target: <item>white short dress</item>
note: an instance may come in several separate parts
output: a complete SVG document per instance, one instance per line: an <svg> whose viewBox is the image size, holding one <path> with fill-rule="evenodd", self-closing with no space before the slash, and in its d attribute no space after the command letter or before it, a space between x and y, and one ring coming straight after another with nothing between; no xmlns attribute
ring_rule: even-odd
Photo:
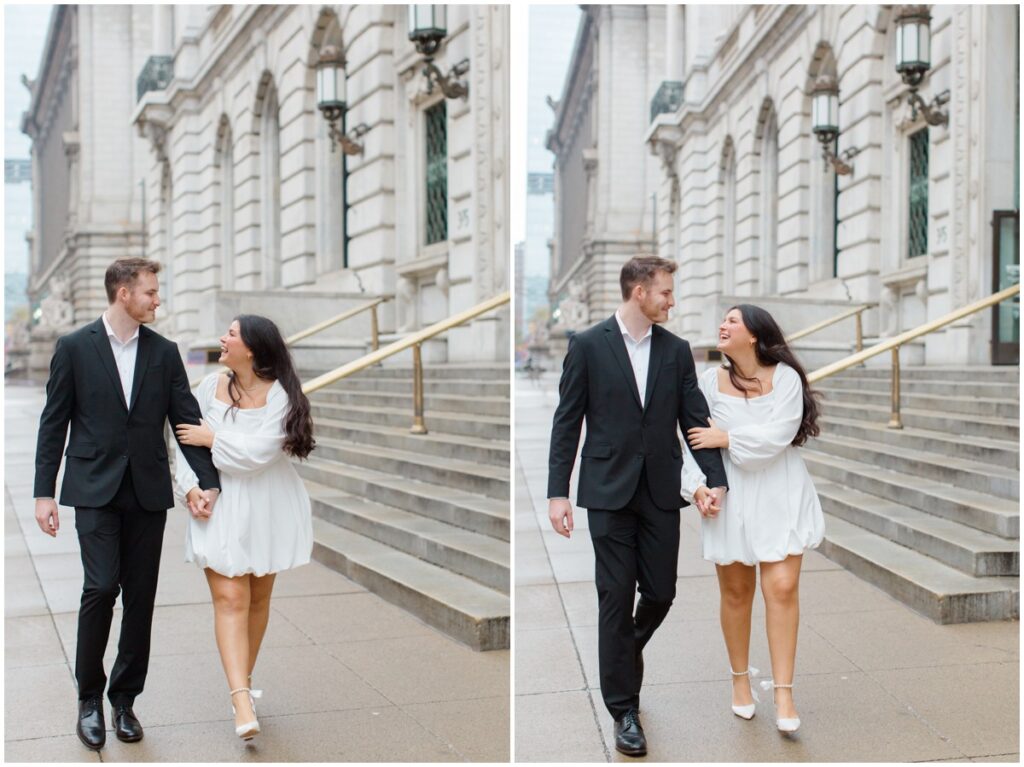
<svg viewBox="0 0 1024 767"><path fill-rule="evenodd" d="M798 451L791 443L799 428L803 413L802 385L798 373L781 362L774 371L772 391L767 395L748 398L719 392L717 367L706 370L698 381L717 427L729 433L729 447L721 451L729 488L722 510L715 518L701 520L702 557L717 564L775 562L818 546L824 538L824 518L819 500L807 468ZM686 445L682 480L683 496L689 501L706 479Z"/></svg>
<svg viewBox="0 0 1024 767"><path fill-rule="evenodd" d="M212 460L220 475L221 491L210 518L203 520L190 518L186 535L185 560L229 577L252 573L261 576L310 563L313 542L310 498L289 457L282 449L285 437L284 423L290 405L287 393L276 380L268 392L266 405L262 408L229 410L230 406L216 398L218 373L214 373L204 379L195 393L205 420L215 434L212 450ZM188 491L197 486L197 478L176 443L176 492L182 504Z"/></svg>

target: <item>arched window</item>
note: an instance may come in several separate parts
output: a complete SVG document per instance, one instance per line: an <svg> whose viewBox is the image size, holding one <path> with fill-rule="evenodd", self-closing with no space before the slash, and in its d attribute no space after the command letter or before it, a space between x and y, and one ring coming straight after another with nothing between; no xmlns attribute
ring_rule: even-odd
<svg viewBox="0 0 1024 767"><path fill-rule="evenodd" d="M722 292L730 296L735 290L736 211L736 163L734 146L731 137L727 137L722 155L720 180L723 184L723 214L721 219L723 228L722 245Z"/></svg>
<svg viewBox="0 0 1024 767"><path fill-rule="evenodd" d="M174 325L174 275L175 269L174 246L173 185L170 164L165 162L162 169L160 198L164 247L163 251L163 283L160 291L162 299L164 314L171 326L172 332Z"/></svg>
<svg viewBox="0 0 1024 767"><path fill-rule="evenodd" d="M219 224L220 258L220 286L227 289L232 289L235 277L234 272L234 236L235 232L234 217L234 170L233 135L227 119L223 117L218 134L216 156L217 178L219 186L218 198L220 220Z"/></svg>
<svg viewBox="0 0 1024 767"><path fill-rule="evenodd" d="M261 107L260 120L261 180L260 184L263 282L264 288L275 288L281 286L281 260L280 143L279 110L276 88L271 82L267 87Z"/></svg>
<svg viewBox="0 0 1024 767"><path fill-rule="evenodd" d="M777 293L778 251L778 208L779 194L778 131L777 118L773 108L768 114L764 124L761 147L760 194L760 231L759 235L760 271L759 279L761 295L771 295Z"/></svg>

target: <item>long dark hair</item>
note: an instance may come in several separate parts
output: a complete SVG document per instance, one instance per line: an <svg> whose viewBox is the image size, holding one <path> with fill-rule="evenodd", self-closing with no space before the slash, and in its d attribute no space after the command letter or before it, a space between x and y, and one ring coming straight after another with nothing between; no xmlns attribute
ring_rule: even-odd
<svg viewBox="0 0 1024 767"><path fill-rule="evenodd" d="M817 401L821 393L810 389L804 369L786 342L783 332L769 312L755 305L741 304L732 307L727 311L739 310L744 325L756 341L754 349L758 363L762 366L776 365L781 362L792 368L800 377L803 397L803 415L799 429L791 444L795 446L802 446L809 437L817 437L820 431L817 421L821 411ZM727 369L732 385L746 395L761 388L758 379L741 376L733 359L723 353L729 363ZM744 382L751 384L749 389Z"/></svg>
<svg viewBox="0 0 1024 767"><path fill-rule="evenodd" d="M285 421L286 438L283 446L284 452L301 459L306 458L315 446L310 405L308 399L302 390L290 353L276 324L267 318L257 315L242 314L234 318L238 323L242 341L252 354L253 371L258 378L265 380L277 380L288 394L290 409ZM242 397L233 372L229 373L228 392L232 402L232 409L238 409Z"/></svg>

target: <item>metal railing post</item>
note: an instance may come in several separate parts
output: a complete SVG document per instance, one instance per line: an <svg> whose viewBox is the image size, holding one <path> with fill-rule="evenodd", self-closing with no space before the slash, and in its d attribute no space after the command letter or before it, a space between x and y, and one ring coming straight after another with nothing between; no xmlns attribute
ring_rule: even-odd
<svg viewBox="0 0 1024 767"><path fill-rule="evenodd" d="M903 425L900 412L900 361L899 356L900 346L896 346L891 349L892 359L891 405L891 416L888 425L889 428L896 429L902 429Z"/></svg>
<svg viewBox="0 0 1024 767"><path fill-rule="evenodd" d="M863 326L862 319L863 311L861 311L856 314L856 351L859 352L863 350Z"/></svg>
<svg viewBox="0 0 1024 767"><path fill-rule="evenodd" d="M371 328L372 350L375 351L379 349L379 330L377 308L376 304L372 307L371 314Z"/></svg>
<svg viewBox="0 0 1024 767"><path fill-rule="evenodd" d="M421 344L417 343L413 346L414 386L413 396L414 414L414 421L410 431L414 434L426 434L427 430L424 420L424 406L423 373L421 349Z"/></svg>

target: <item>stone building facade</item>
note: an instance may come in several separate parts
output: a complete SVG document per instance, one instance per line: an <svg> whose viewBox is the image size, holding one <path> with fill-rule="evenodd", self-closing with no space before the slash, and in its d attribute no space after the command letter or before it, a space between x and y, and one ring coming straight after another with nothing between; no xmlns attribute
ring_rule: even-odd
<svg viewBox="0 0 1024 767"><path fill-rule="evenodd" d="M442 73L461 63L468 96L448 99L422 75L423 59L407 37L407 6L389 5L58 6L57 29L43 54L47 88L36 95L31 126L52 110L54 127L36 141L42 188L53 216L81 220L87 206L57 198L81 184L110 203L97 209L126 224L116 235L104 229L104 248L86 263L70 254L59 259L50 241L64 230L44 217L37 227L41 257L34 279L43 291L52 270L69 266L76 325L96 316L103 307L102 270L118 254L144 255L163 262L162 307L156 329L175 339L196 363L239 311L266 313L289 334L375 297L386 297L379 318L384 341L455 314L510 288L508 169L509 31L507 6L450 6L447 35L434 61ZM510 315L508 307L448 332L424 350L429 359L453 361L507 361ZM363 146L360 154L346 154L330 140L327 121L316 106L316 64L329 44L344 52L348 105L341 127ZM308 366L325 370L365 351L370 321L365 315L305 344ZM73 96L54 94L61 56L72 62ZM72 45L87 30L89 45ZM102 68L86 65L86 56L102 62ZM80 144L81 161L69 159Z"/></svg>
<svg viewBox="0 0 1024 767"><path fill-rule="evenodd" d="M436 86L429 93L420 55L407 37L407 5L265 6L155 6L154 54L170 62L169 78L141 95L132 119L151 146L146 170L148 254L169 264L167 292L172 302L172 333L201 347L210 345L236 311L277 308L285 333L311 324L377 295L396 299L384 305L381 321L384 334L417 330L509 289L508 196L506 189L508 154L508 10L490 6L451 6L448 11L448 36L435 62L445 72L460 61L468 61L468 97L447 99ZM331 146L327 122L316 106L316 62L328 44L344 52L347 81L346 132L358 127L362 153L350 156ZM508 359L508 310L454 330L434 344L433 358L457 361ZM365 340L366 326L355 321L350 332ZM443 187L428 187L427 174L441 175Z"/></svg>
<svg viewBox="0 0 1024 767"><path fill-rule="evenodd" d="M906 87L895 68L893 6L593 6L587 8L549 143L558 156L556 179L556 245L552 260L552 299L558 302L573 281L585 295L592 320L607 316L618 302L617 269L625 259L639 251L654 251L679 263L674 329L700 346L711 346L723 310L738 300L754 300L774 312L791 333L856 303L878 304L864 319L868 341L907 330L994 292L995 285L1016 280L1019 140L1019 15L1016 6L932 6L932 68L919 89L925 102L948 90L948 125L931 126L910 111ZM935 364L987 364L992 360L993 314L984 311L905 347L904 362ZM835 77L839 86L839 152L855 149L852 174L836 176L811 128L811 86L822 73ZM853 330L847 323L806 340L803 351L821 361L848 350ZM1016 325L1016 309L1005 309L1004 330Z"/></svg>

